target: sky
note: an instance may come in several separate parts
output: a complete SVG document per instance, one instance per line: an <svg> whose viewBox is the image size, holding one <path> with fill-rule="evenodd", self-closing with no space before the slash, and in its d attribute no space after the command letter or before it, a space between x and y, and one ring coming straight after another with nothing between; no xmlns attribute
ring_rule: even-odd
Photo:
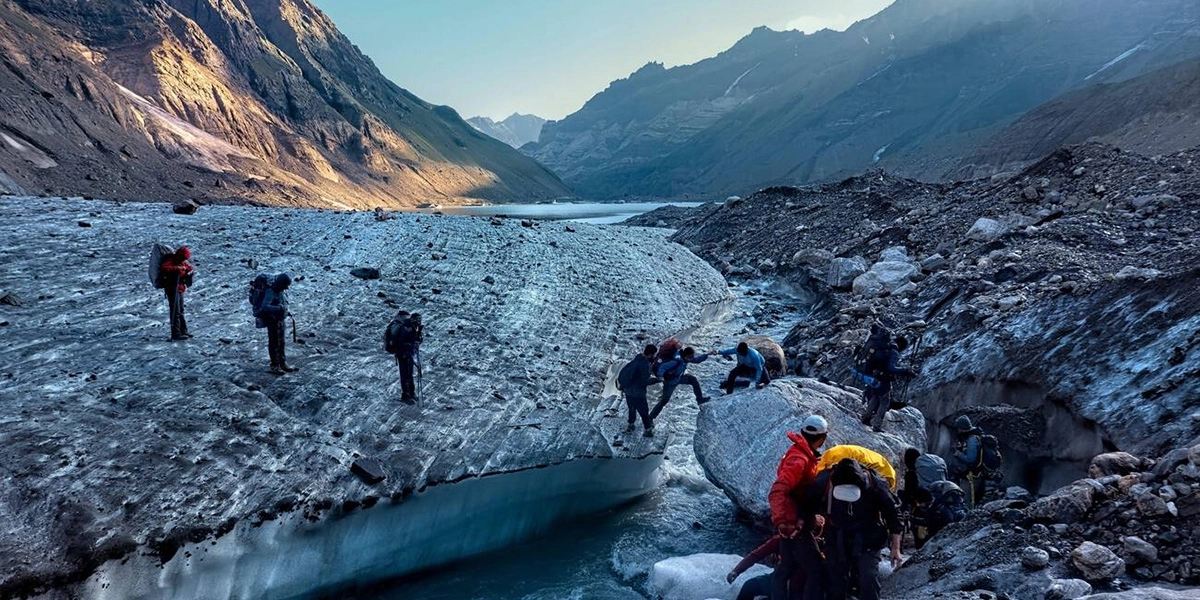
<svg viewBox="0 0 1200 600"><path fill-rule="evenodd" d="M757 26L812 32L824 28L840 30L881 10L893 0L312 0L393 81L431 103L453 106L463 117L488 116L498 120L518 111L557 120L575 111L614 80L624 78L648 62L663 62L667 67L697 62L727 49Z"/></svg>

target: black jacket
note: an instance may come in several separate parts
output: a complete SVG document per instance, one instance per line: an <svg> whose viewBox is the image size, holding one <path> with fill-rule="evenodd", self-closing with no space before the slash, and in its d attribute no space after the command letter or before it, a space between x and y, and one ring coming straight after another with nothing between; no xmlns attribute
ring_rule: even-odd
<svg viewBox="0 0 1200 600"><path fill-rule="evenodd" d="M628 395L641 396L646 395L646 387L654 383L651 361L643 355L639 355L623 367L618 375L617 386Z"/></svg>

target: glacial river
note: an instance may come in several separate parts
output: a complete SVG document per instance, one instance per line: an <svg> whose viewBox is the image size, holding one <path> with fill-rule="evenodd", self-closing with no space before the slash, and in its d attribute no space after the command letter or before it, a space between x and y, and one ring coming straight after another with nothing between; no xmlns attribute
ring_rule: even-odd
<svg viewBox="0 0 1200 600"><path fill-rule="evenodd" d="M445 214L476 216L488 216L505 215L509 217L551 220L562 220L595 224L611 224L669 205L685 207L696 207L703 203L692 202L644 203L572 203L446 207L426 209L420 212L438 212Z"/></svg>

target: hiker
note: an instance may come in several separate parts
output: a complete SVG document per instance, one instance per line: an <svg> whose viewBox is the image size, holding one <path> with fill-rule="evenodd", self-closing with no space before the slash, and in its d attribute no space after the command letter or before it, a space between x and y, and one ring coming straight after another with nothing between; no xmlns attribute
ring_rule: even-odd
<svg viewBox="0 0 1200 600"><path fill-rule="evenodd" d="M801 590L791 587L797 571L805 573L803 598L817 598L823 584L820 576L821 552L817 539L824 524L823 517L802 520L800 516L801 504L808 494L808 489L816 476L821 447L828 437L828 421L819 415L811 415L803 422L800 433L788 432L788 438L793 442L779 464L776 480L771 487L768 496L772 522L781 538L779 563L772 579L772 598L785 599L800 595Z"/></svg>
<svg viewBox="0 0 1200 600"><path fill-rule="evenodd" d="M852 577L857 576L858 600L879 600L881 583L879 573L880 551L888 547L893 568L899 567L903 560L900 550L902 527L895 498L882 478L853 459L847 458L837 463L834 467L819 474L809 488L810 492L801 518L809 521L823 514L826 525L825 532L824 596L819 590L813 595L805 595L805 600L847 600L852 583Z"/></svg>
<svg viewBox="0 0 1200 600"><path fill-rule="evenodd" d="M652 376L651 363L658 351L657 345L649 344L644 349L643 353L625 365L620 371L616 382L618 389L624 393L628 409L628 420L625 432L630 433L634 432L635 416L640 416L644 430L643 437L653 437L654 433L653 423L649 413L646 388L660 381Z"/></svg>
<svg viewBox="0 0 1200 600"><path fill-rule="evenodd" d="M902 510L911 511L919 505L927 504L930 500L930 495L927 489L921 485L921 479L919 471L918 462L924 455L916 448L907 448L903 458L905 466L904 485L898 494L902 504ZM944 479L945 468L943 463L942 479ZM940 460L936 455L929 455Z"/></svg>
<svg viewBox="0 0 1200 600"><path fill-rule="evenodd" d="M780 535L774 535L766 542L744 557L727 575L726 580L732 585L738 577L755 564L765 562L771 566L777 568L779 563L779 555L782 539ZM741 587L737 596L737 600L754 600L758 598L771 598L774 573L757 576L747 581ZM790 576L789 589L803 590L805 573L799 569L794 569Z"/></svg>
<svg viewBox="0 0 1200 600"><path fill-rule="evenodd" d="M261 305L255 312L255 316L263 321L268 333L268 346L271 363L270 369L272 373L280 375L286 372L293 372L299 369L287 364L285 346L286 318L292 315L288 309L288 303L286 292L292 281L289 273L280 273L270 280L269 284L262 298Z"/></svg>
<svg viewBox="0 0 1200 600"><path fill-rule="evenodd" d="M861 419L864 425L870 425L875 432L881 432L885 416L892 405L891 388L896 376L913 376L914 372L910 369L898 366L899 356L899 348L886 328L872 324L871 334L862 351L862 355L852 371L856 378L865 383L864 396L867 408Z"/></svg>
<svg viewBox="0 0 1200 600"><path fill-rule="evenodd" d="M168 302L170 318L171 341L185 340L193 337L189 332L184 313L184 294L187 288L193 284L194 267L188 262L191 257L190 248L181 245L177 250L163 259L160 268L160 281Z"/></svg>
<svg viewBox="0 0 1200 600"><path fill-rule="evenodd" d="M420 314L400 310L386 328L384 343L385 351L395 356L398 366L402 392L401 401L407 404L416 404L418 399L417 391L414 381L414 370L419 354L419 346L423 341L423 328Z"/></svg>
<svg viewBox="0 0 1200 600"><path fill-rule="evenodd" d="M736 356L737 364L730 372L726 380L719 386L728 394L733 394L738 376L750 377L753 384L760 390L771 382L770 377L766 370L764 357L756 349L752 348L745 342L741 342L734 348L717 351L709 351L710 355L718 354L722 356Z"/></svg>
<svg viewBox="0 0 1200 600"><path fill-rule="evenodd" d="M673 358L663 363L659 366L656 373L663 383L661 399L650 413L650 419L656 419L669 401L678 386L682 384L686 384L692 387L697 404L702 404L710 400L703 395L700 383L696 377L685 372L689 364L698 364L704 362L708 357L707 353L697 357L694 348L686 347Z"/></svg>
<svg viewBox="0 0 1200 600"><path fill-rule="evenodd" d="M935 535L947 526L964 519L968 511L966 504L966 493L956 483L944 480L933 483L929 489L931 500L925 512L926 535L919 542L916 547L921 548L927 539Z"/></svg>
<svg viewBox="0 0 1200 600"><path fill-rule="evenodd" d="M974 426L968 415L960 415L954 422L956 437L955 449L948 462L949 474L954 482L962 486L967 494L970 506L973 507L982 500L986 491L986 481L990 478L999 478L1002 460L996 438L985 433L981 428Z"/></svg>

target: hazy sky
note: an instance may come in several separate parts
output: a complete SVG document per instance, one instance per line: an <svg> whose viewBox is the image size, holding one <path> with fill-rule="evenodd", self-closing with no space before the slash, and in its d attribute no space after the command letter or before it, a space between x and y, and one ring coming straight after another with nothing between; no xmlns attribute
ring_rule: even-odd
<svg viewBox="0 0 1200 600"><path fill-rule="evenodd" d="M518 111L555 119L568 115L614 80L625 77L647 62L658 61L670 66L692 63L725 50L756 26L813 31L826 27L840 29L879 11L893 0L313 0L368 57L372 58L387 77L431 103L451 105L465 117L481 115L499 119Z"/></svg>

